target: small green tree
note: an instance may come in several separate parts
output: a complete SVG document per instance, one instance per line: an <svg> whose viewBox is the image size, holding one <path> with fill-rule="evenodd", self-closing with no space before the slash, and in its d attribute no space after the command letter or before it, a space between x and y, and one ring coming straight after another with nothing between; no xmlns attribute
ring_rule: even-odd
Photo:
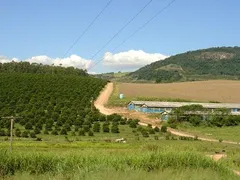
<svg viewBox="0 0 240 180"><path fill-rule="evenodd" d="M84 129L80 129L79 132L79 136L85 136L85 133Z"/></svg>
<svg viewBox="0 0 240 180"><path fill-rule="evenodd" d="M154 129L155 132L160 132L159 126L158 128L157 125Z"/></svg>
<svg viewBox="0 0 240 180"><path fill-rule="evenodd" d="M94 136L94 134L91 130L89 131L88 132L88 136Z"/></svg>
<svg viewBox="0 0 240 180"><path fill-rule="evenodd" d="M25 129L28 130L32 130L33 128L32 124L29 122L27 124L26 122Z"/></svg>
<svg viewBox="0 0 240 180"><path fill-rule="evenodd" d="M113 124L111 128L111 132L114 133L119 133L119 130L118 125L114 124Z"/></svg>
<svg viewBox="0 0 240 180"><path fill-rule="evenodd" d="M17 137L21 137L21 130L17 128L15 131L15 136Z"/></svg>
<svg viewBox="0 0 240 180"><path fill-rule="evenodd" d="M29 134L28 131L23 131L21 135L23 137L28 138L29 137L28 134Z"/></svg>
<svg viewBox="0 0 240 180"><path fill-rule="evenodd" d="M96 132L100 132L100 123L99 122L95 122L93 126L93 131Z"/></svg>
<svg viewBox="0 0 240 180"><path fill-rule="evenodd" d="M58 131L55 129L50 133L53 135L58 135Z"/></svg>
<svg viewBox="0 0 240 180"><path fill-rule="evenodd" d="M33 132L30 132L30 137L32 138L36 138L36 136L35 132L31 131Z"/></svg>
<svg viewBox="0 0 240 180"><path fill-rule="evenodd" d="M35 134L40 134L41 132L41 130L40 129L36 127L34 130Z"/></svg>
<svg viewBox="0 0 240 180"><path fill-rule="evenodd" d="M63 127L60 132L61 135L67 135L67 130Z"/></svg>
<svg viewBox="0 0 240 180"><path fill-rule="evenodd" d="M130 121L129 123L129 127L132 128L137 128L137 123L134 121Z"/></svg>
<svg viewBox="0 0 240 180"><path fill-rule="evenodd" d="M161 132L166 133L167 131L167 126L165 125L164 124L161 128Z"/></svg>
<svg viewBox="0 0 240 180"><path fill-rule="evenodd" d="M110 130L109 125L107 124L103 124L102 129L103 132L109 132Z"/></svg>

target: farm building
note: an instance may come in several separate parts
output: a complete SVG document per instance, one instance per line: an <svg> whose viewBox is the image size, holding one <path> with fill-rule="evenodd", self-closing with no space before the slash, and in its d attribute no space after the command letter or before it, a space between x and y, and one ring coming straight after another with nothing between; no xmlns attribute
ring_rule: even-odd
<svg viewBox="0 0 240 180"><path fill-rule="evenodd" d="M167 112L167 113L171 112L174 108L177 108L182 106L193 105L201 105L205 108L212 110L222 108L230 109L231 113L236 115L240 115L240 104L234 103L202 103L184 102L165 102L147 101L131 101L128 105L128 109L146 113L162 113Z"/></svg>

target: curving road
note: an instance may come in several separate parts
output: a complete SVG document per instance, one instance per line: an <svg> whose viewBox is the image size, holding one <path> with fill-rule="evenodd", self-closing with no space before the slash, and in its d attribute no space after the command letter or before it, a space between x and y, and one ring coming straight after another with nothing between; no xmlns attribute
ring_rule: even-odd
<svg viewBox="0 0 240 180"><path fill-rule="evenodd" d="M154 128L156 126L161 126L154 120L148 117L144 113L128 111L126 108L117 107L113 108L109 108L105 107L113 91L113 83L108 83L102 91L97 99L94 103L95 107L103 114L108 115L116 113L128 118L132 118L134 119L136 118L140 120L140 125L147 126L148 124L152 124ZM172 128L168 128L168 131L173 134L177 136L191 137L193 138L196 136L191 134L173 129ZM198 137L199 140L206 141L215 142L219 142L218 140L214 139L205 138L201 137ZM223 143L234 144L239 144L238 142L228 141L223 141Z"/></svg>

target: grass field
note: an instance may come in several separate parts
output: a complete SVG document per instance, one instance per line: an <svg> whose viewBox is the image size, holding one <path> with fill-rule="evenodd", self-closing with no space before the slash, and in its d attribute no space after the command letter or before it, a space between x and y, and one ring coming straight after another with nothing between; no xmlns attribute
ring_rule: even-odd
<svg viewBox="0 0 240 180"><path fill-rule="evenodd" d="M240 103L240 98L239 94L240 90L240 81L224 80L210 80L212 81L207 81L185 82L176 83L156 84L147 84L125 83L121 83L117 84L117 89L118 93L123 93L128 100L133 99L139 99L144 98L157 99L181 99L185 100L207 102L211 101L224 102Z"/></svg>
<svg viewBox="0 0 240 180"><path fill-rule="evenodd" d="M218 139L218 140L220 139L225 140L239 142L240 144L240 138L239 134L240 130L240 126L226 127L220 127L222 128L216 127L205 127L199 126L201 127L185 126L180 126L179 129L184 131L185 132L189 132L189 133L203 137Z"/></svg>
<svg viewBox="0 0 240 180"><path fill-rule="evenodd" d="M82 142L60 143L62 144L43 142L19 142L14 144L14 151L12 154L7 152L8 146L7 142L1 143L0 154L0 170L1 175L5 175L5 179L95 179L147 179L151 177L151 179L177 179L175 180L195 179L199 180L206 179L239 179L231 171L232 168L237 169L240 167L233 159L239 151L239 147L235 145L227 145L220 143L214 143L198 141L159 140L154 142L137 142L129 144L110 143ZM213 154L217 151L221 151L224 150L229 157L219 162L215 162L205 155L208 154Z"/></svg>

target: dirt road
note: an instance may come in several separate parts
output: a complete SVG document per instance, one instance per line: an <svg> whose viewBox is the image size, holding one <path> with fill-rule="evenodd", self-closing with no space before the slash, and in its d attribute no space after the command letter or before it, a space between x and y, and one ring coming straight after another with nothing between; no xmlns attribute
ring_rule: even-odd
<svg viewBox="0 0 240 180"><path fill-rule="evenodd" d="M133 111L135 112L129 111L125 108L119 107L109 108L105 107L113 91L113 83L108 83L101 93L97 100L94 103L95 107L103 114L108 115L116 113L128 118L137 119L141 120L140 121L139 125L147 126L148 124L152 124L154 128L156 126L160 127L159 121L157 121L153 119L148 117L146 114L139 112ZM193 138L196 136L191 134L180 131L170 128L168 128L168 131L173 134L177 136L191 137ZM201 137L198 137L198 139L203 141L218 142L218 140L214 139L205 138ZM223 141L223 143L234 144L238 144L237 142L227 141Z"/></svg>

